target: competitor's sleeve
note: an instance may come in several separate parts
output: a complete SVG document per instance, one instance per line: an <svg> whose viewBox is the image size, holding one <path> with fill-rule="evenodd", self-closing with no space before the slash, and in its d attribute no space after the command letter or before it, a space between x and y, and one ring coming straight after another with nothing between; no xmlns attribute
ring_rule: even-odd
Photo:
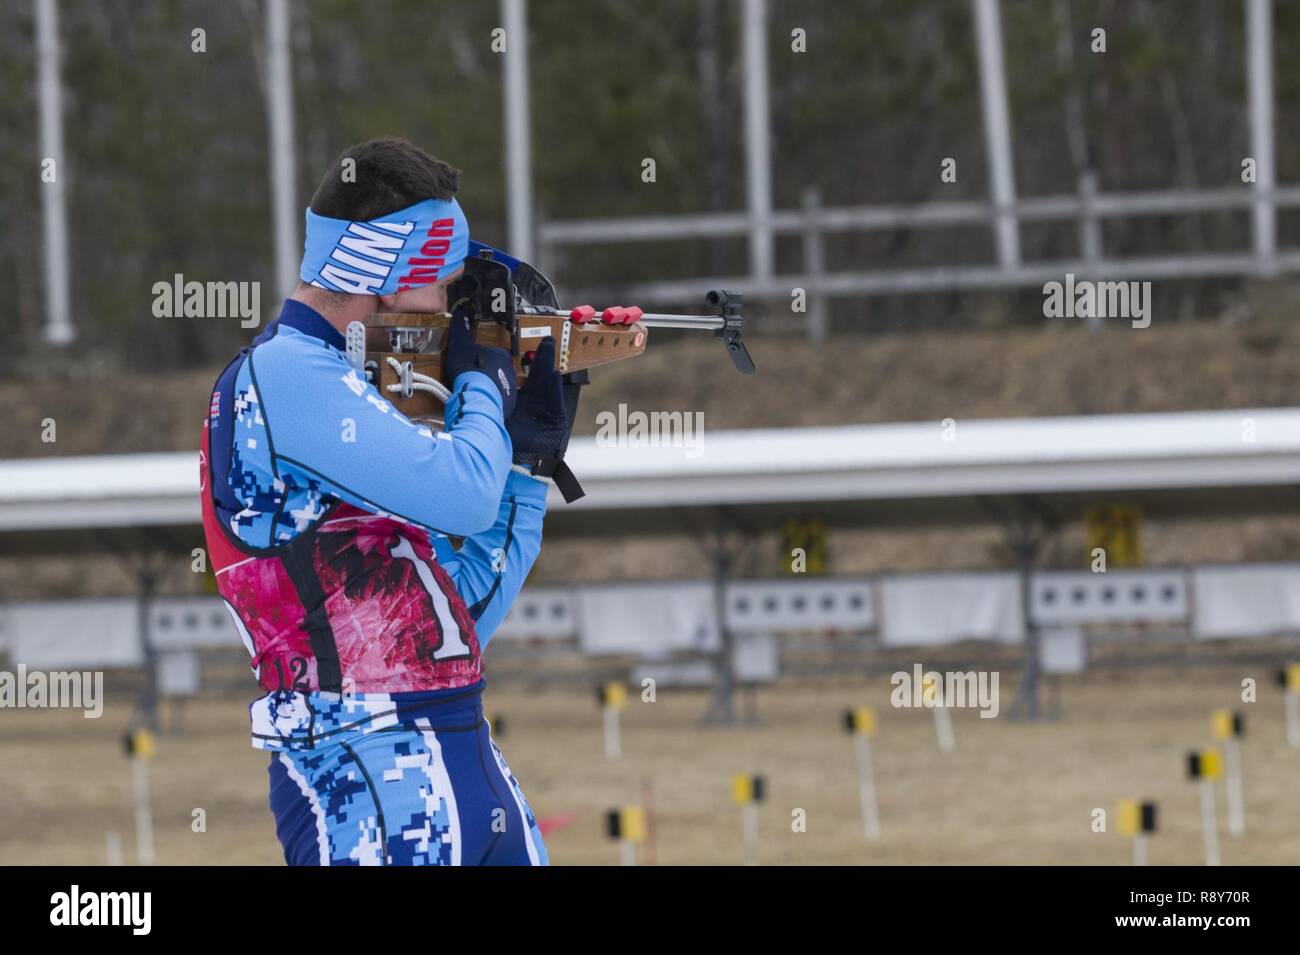
<svg viewBox="0 0 1300 955"><path fill-rule="evenodd" d="M511 460L511 443L503 423L500 393L486 376L473 370L459 376L445 412L446 429L437 435L399 413L369 382L338 355L318 345L281 335L250 352L248 363L264 419L277 480L285 470L297 470L322 482L323 490L357 506L390 514L434 531L461 536L477 534L494 525Z"/></svg>
<svg viewBox="0 0 1300 955"><path fill-rule="evenodd" d="M508 475L495 522L490 529L466 538L457 552L443 538L435 541L439 563L452 579L475 620L475 629L481 650L485 648L512 605L540 550L547 495L547 484L513 470Z"/></svg>

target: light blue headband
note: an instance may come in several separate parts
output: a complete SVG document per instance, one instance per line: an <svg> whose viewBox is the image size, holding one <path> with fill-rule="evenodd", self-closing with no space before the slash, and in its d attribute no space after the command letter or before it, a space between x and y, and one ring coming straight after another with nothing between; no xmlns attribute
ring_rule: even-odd
<svg viewBox="0 0 1300 955"><path fill-rule="evenodd" d="M300 271L300 280L325 289L359 295L381 295L429 284L455 273L468 254L469 225L457 201L429 199L371 221L356 222L325 217L306 210L305 249Z"/></svg>

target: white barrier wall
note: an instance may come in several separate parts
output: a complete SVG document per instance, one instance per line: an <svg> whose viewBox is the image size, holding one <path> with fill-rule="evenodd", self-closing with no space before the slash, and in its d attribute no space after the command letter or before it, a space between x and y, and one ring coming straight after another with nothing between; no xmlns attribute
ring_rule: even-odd
<svg viewBox="0 0 1300 955"><path fill-rule="evenodd" d="M1273 636L1300 633L1300 565L1293 564L1249 565L1200 567L1190 570L1194 595L1193 632L1198 639Z"/></svg>
<svg viewBox="0 0 1300 955"><path fill-rule="evenodd" d="M729 583L724 599L727 626L740 637L794 631L877 632L885 646L930 646L970 639L1012 644L1022 641L1025 632L1018 575L1001 571L894 575L877 578L787 578ZM1104 574L1052 571L1035 574L1030 597L1036 623L1047 631L1130 624L1185 626L1196 639L1245 638L1300 634L1300 563L1115 571ZM681 651L711 651L719 647L713 586L707 581L657 581L562 588L529 588L522 593L495 640L567 640L589 655L628 654L659 656ZM10 603L0 607L0 648L15 661L39 668L140 666L139 602L128 598ZM150 605L151 637L159 652L241 646L223 602L216 597L158 598Z"/></svg>
<svg viewBox="0 0 1300 955"><path fill-rule="evenodd" d="M139 643L139 602L130 598L21 603L9 607L5 629L10 633L10 652L15 661L33 668L140 666L142 659Z"/></svg>
<svg viewBox="0 0 1300 955"><path fill-rule="evenodd" d="M679 582L667 587L647 582L638 584L582 587L577 590L579 646L584 652L595 655L679 651L715 651L720 645L717 630L714 589L708 582Z"/></svg>
<svg viewBox="0 0 1300 955"><path fill-rule="evenodd" d="M957 574L925 574L885 577L881 583L880 636L886 646L928 646L968 639L987 640L1004 643L1016 643L1023 640L1024 628L1019 577L1013 573Z"/></svg>
<svg viewBox="0 0 1300 955"><path fill-rule="evenodd" d="M34 668L75 667L122 667L141 666L143 659L139 628L140 602L135 598L105 598L76 600L19 602L0 608L0 645L17 661ZM212 597L163 597L154 599L148 608L153 645L161 652L208 647L239 646L239 640L222 599Z"/></svg>

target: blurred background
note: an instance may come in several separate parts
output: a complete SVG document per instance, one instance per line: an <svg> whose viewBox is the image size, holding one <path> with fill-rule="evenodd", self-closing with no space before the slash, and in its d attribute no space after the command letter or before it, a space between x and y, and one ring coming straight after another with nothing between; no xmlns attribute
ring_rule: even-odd
<svg viewBox="0 0 1300 955"><path fill-rule="evenodd" d="M1149 862L1300 862L1300 648L1300 384L1295 373L1300 235L1300 120L1295 112L1300 5L1269 0L801 0L501 0L237 0L0 0L0 371L0 669L104 671L104 718L69 710L0 709L0 862L279 863L265 800L265 755L247 748L244 705L256 690L203 558L195 472L199 432L216 372L256 333L235 317L156 317L156 282L257 283L262 323L273 319L300 257L302 208L341 148L376 136L401 135L457 166L473 235L534 263L555 281L563 304L630 304L697 313L709 288L742 290L757 377L740 377L710 334L655 330L646 356L595 370L582 401L571 461L589 497L551 508L544 551L516 609L486 654L496 732L562 863L1129 863L1137 851L1118 802L1154 803ZM890 675L927 670L1000 674L1000 713L894 706ZM1133 281L1147 316L1045 317L1050 284ZM602 415L623 412L703 415L699 447L597 441ZM1187 755L1221 752L1224 778L1189 780ZM610 837L609 811L639 809L647 825ZM156 744L127 753L122 735L147 727Z"/></svg>

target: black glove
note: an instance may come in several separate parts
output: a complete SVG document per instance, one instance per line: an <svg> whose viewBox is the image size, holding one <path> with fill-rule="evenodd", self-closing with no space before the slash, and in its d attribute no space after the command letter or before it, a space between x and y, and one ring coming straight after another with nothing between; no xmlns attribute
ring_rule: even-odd
<svg viewBox="0 0 1300 955"><path fill-rule="evenodd" d="M536 474L550 473L545 464L558 460L565 445L570 426L565 411L562 376L555 367L556 349L555 339L548 336L541 341L537 349L527 378L519 393L519 399L514 413L507 418L506 427L512 442L514 463L529 468Z"/></svg>
<svg viewBox="0 0 1300 955"><path fill-rule="evenodd" d="M556 346L554 338L547 336L539 344L528 376L520 391L517 407L505 423L512 442L514 463L528 469L532 474L552 478L566 500L570 502L583 495L581 487L563 460L573 422L566 412L565 388L563 377L556 367Z"/></svg>
<svg viewBox="0 0 1300 955"><path fill-rule="evenodd" d="M501 394L504 418L510 419L516 403L515 371L510 353L501 348L479 345L473 341L468 317L463 314L453 314L447 333L446 343L443 349L443 368L446 381L453 386L457 377L467 371L480 371L490 379Z"/></svg>

